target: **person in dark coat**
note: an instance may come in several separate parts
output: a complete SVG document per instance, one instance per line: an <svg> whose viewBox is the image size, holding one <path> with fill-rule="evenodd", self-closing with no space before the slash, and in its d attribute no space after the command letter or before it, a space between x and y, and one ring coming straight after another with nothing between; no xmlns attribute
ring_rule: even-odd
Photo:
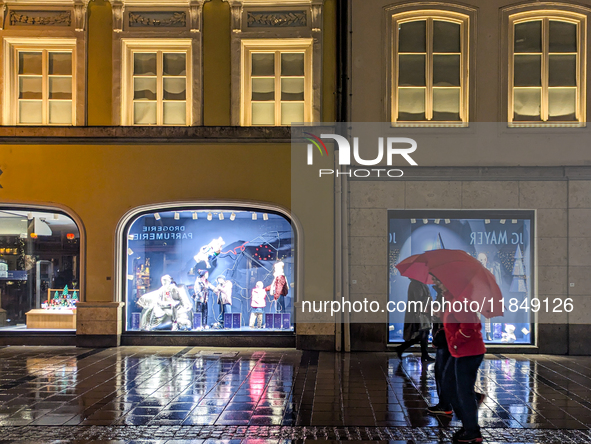
<svg viewBox="0 0 591 444"><path fill-rule="evenodd" d="M415 344L419 343L421 348L421 356L423 362L433 362L434 360L427 351L429 333L431 328L431 320L430 316L426 311L431 303L431 296L428 286L416 280L411 279L408 289L408 298L403 335L404 343L395 348L399 358L402 359L402 353L407 349Z"/></svg>

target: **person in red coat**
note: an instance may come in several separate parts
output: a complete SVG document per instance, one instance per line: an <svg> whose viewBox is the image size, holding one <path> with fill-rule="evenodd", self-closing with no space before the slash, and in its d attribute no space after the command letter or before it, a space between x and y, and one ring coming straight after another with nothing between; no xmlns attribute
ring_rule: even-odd
<svg viewBox="0 0 591 444"><path fill-rule="evenodd" d="M443 371L442 382L445 387L449 388L450 401L454 411L462 422L462 427L453 437L453 443L482 443L482 438L478 421L478 407L474 388L479 368L483 360L486 349L481 332L482 328L478 314L473 312L460 310L455 312L452 306L446 306L442 314L444 331L451 357L448 361ZM443 296L446 301L454 302L454 296L444 287Z"/></svg>

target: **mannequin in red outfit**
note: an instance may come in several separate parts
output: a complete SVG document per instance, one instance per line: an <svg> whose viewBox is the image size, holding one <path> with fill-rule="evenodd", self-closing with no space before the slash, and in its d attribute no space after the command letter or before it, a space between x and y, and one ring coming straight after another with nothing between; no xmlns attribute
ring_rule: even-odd
<svg viewBox="0 0 591 444"><path fill-rule="evenodd" d="M273 282L264 289L270 292L274 299L273 303L275 306L275 313L285 313L285 297L288 293L289 286L284 273L284 263L280 261L274 264L273 273Z"/></svg>

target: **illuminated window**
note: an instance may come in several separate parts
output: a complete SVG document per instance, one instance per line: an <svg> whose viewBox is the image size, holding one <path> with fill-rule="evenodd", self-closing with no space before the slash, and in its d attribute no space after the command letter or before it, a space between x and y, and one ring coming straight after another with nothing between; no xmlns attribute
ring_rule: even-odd
<svg viewBox="0 0 591 444"><path fill-rule="evenodd" d="M295 288L296 264L295 260L296 238L291 222L284 211L267 207L232 205L228 207L192 205L179 207L168 205L137 209L127 215L120 225L119 238L120 263L119 288L126 307L125 327L127 331L169 331L204 333L215 331L238 331L257 334L273 331L294 331L293 309L296 298Z"/></svg>
<svg viewBox="0 0 591 444"><path fill-rule="evenodd" d="M585 122L585 94L584 90L585 68L585 31L586 24L585 17L578 14L549 11L542 14L538 12L519 14L510 17L509 80L509 122L515 125L540 124L556 122L560 124Z"/></svg>
<svg viewBox="0 0 591 444"><path fill-rule="evenodd" d="M4 331L34 329L76 330L76 304L83 299L83 276L81 262L81 234L78 223L60 209L47 207L29 207L25 205L0 206L0 336Z"/></svg>
<svg viewBox="0 0 591 444"><path fill-rule="evenodd" d="M468 16L461 14L443 11L425 11L419 15L406 13L394 15L392 26L393 31L392 90L391 116L392 122L403 124L444 123L461 124L468 121Z"/></svg>
<svg viewBox="0 0 591 444"><path fill-rule="evenodd" d="M157 46L148 41L136 41L124 40L125 49L124 53L125 61L123 74L124 78L124 95L123 108L124 124L133 125L176 125L181 126L188 125L191 121L190 113L191 109L189 81L191 70L191 43L186 41L171 40L166 42L159 40Z"/></svg>
<svg viewBox="0 0 591 444"><path fill-rule="evenodd" d="M12 100L5 105L5 114L7 123L21 125L74 125L75 119L76 88L75 83L75 41L55 39L46 43L38 42L9 43L6 47L5 54L10 64L11 79L5 86L5 91Z"/></svg>
<svg viewBox="0 0 591 444"><path fill-rule="evenodd" d="M311 85L312 57L311 53L312 43L309 39L292 40L242 40L243 58L242 124L246 126L255 125L274 126L311 121L312 107L312 89Z"/></svg>

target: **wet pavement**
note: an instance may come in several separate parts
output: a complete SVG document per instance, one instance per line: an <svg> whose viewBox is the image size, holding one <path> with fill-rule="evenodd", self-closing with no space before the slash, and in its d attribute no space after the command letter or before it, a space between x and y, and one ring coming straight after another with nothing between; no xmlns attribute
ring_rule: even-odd
<svg viewBox="0 0 591 444"><path fill-rule="evenodd" d="M249 349L223 350L171 347L124 347L108 349L84 349L72 347L0 347L0 442L143 442L172 444L185 442L280 443L310 441L380 441L412 443L450 442L451 436L459 426L458 419L425 415L425 407L437 401L432 364L423 366L419 358L407 353L401 362L394 353L361 353L343 354L271 349L262 351ZM488 397L480 409L480 422L486 442L554 443L591 442L591 357L573 357L526 355L487 355L480 371L478 385Z"/></svg>

